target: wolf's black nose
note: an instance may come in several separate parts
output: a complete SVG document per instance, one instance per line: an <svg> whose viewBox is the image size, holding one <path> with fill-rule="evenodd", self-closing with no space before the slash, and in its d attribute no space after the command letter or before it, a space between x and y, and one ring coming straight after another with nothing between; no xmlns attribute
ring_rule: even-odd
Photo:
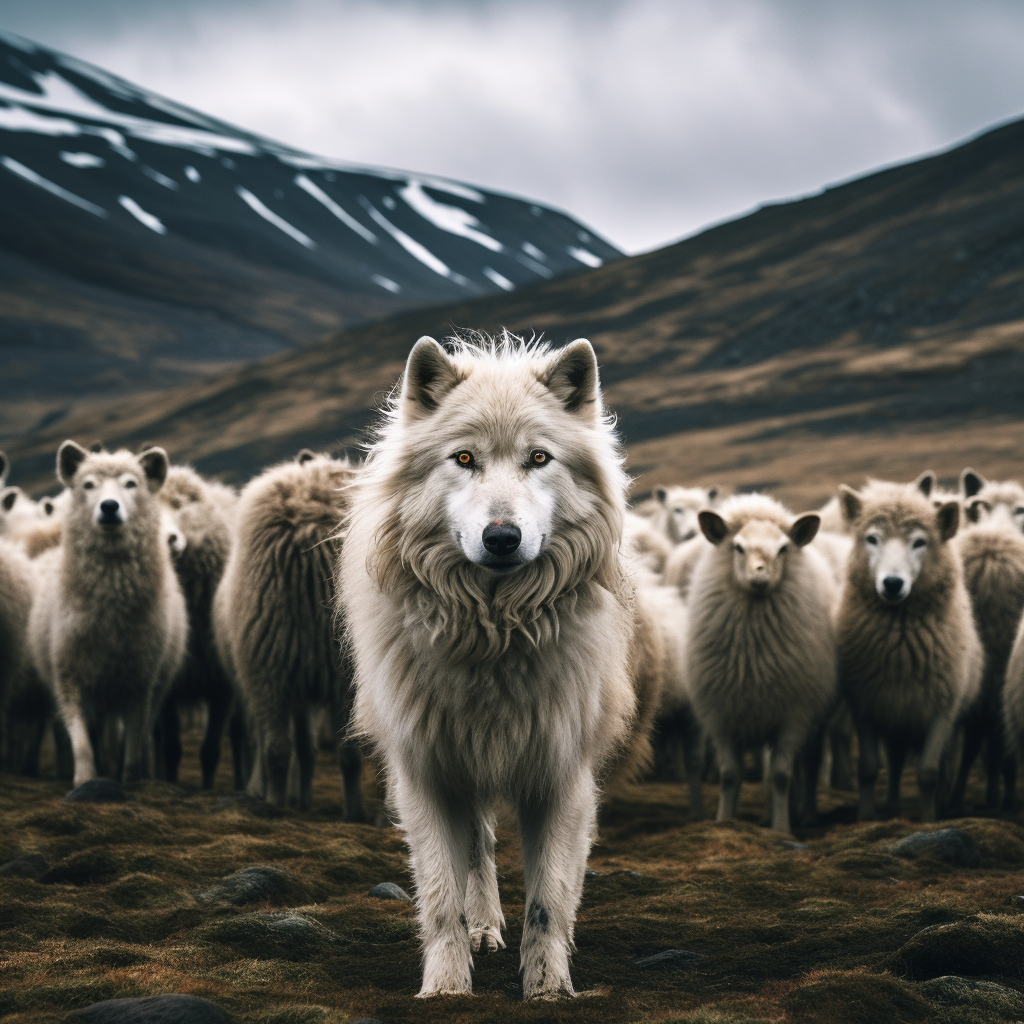
<svg viewBox="0 0 1024 1024"><path fill-rule="evenodd" d="M883 579L884 596L887 600L892 601L899 599L903 591L904 583L903 579L898 576L888 576Z"/></svg>
<svg viewBox="0 0 1024 1024"><path fill-rule="evenodd" d="M105 499L100 504L100 511L105 518L111 518L117 515L119 507L118 501L114 499Z"/></svg>
<svg viewBox="0 0 1024 1024"><path fill-rule="evenodd" d="M508 524L497 525L490 524L484 528L482 536L484 547L489 553L498 557L504 557L516 551L521 542L521 532L518 527Z"/></svg>

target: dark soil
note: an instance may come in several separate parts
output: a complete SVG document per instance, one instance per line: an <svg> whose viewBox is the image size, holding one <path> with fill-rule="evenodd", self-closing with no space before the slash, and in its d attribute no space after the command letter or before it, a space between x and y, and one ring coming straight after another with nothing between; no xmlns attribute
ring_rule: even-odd
<svg viewBox="0 0 1024 1024"><path fill-rule="evenodd" d="M412 904L368 895L371 888L386 881L412 891L402 840L397 830L342 823L340 782L326 752L319 767L313 812L263 817L242 801L225 800L226 776L218 794L200 792L195 733L188 744L182 786L146 782L119 804L68 804L62 782L5 777L0 786L0 864L36 854L46 861L43 875L0 874L0 1019L6 1023L64 1021L70 1013L104 1000L182 993L211 1000L241 1022L324 1024L368 1018L383 1022L692 1022L786 1021L855 1024L881 1022L991 1022L1020 1019L1024 988L1024 835L1020 817L970 817L947 823L971 837L981 867L955 867L925 852L912 859L898 854L896 843L921 829L909 774L904 819L853 825L851 794L823 792L823 825L799 832L795 843L761 826L763 791L747 783L739 822L687 822L685 786L650 782L622 790L604 809L577 926L574 981L586 997L560 1004L522 1003L517 970L524 892L516 835L506 827L499 834L499 866L509 948L475 960L475 996L418 1001L419 955ZM368 803L376 808L373 780L367 779ZM968 797L980 806L981 787L976 783Z"/></svg>

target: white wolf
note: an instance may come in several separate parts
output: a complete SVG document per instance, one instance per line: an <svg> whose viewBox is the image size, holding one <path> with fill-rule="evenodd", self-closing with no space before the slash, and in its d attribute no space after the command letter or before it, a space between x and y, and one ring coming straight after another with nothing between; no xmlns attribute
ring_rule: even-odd
<svg viewBox="0 0 1024 1024"><path fill-rule="evenodd" d="M584 339L556 352L520 345L506 334L496 345L459 343L451 356L432 339L422 338L411 351L400 391L353 494L339 574L339 591L356 665L355 729L372 741L386 764L389 793L410 847L425 958L421 995L471 992L472 952L501 948L503 921L494 864L494 806L508 801L519 815L527 892L520 963L525 997L572 996L569 963L575 919L595 820L599 784L614 758L647 741L637 723L648 719L637 668L645 638L634 585L620 553L626 483L617 439L604 412L594 351Z"/></svg>

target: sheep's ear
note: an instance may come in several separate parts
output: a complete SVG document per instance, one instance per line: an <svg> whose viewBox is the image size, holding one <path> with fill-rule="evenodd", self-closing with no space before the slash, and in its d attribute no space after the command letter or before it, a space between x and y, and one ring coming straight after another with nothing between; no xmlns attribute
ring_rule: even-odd
<svg viewBox="0 0 1024 1024"><path fill-rule="evenodd" d="M433 412L452 389L460 383L461 378L454 363L445 351L433 338L424 335L415 344L409 354L403 378L400 409L403 416L413 419L419 419Z"/></svg>
<svg viewBox="0 0 1024 1024"><path fill-rule="evenodd" d="M296 454L296 462L302 465L315 459L316 455L310 448L303 448Z"/></svg>
<svg viewBox="0 0 1024 1024"><path fill-rule="evenodd" d="M816 511L799 516L791 526L788 532L790 539L799 547L803 547L812 541L817 534L821 523L821 517Z"/></svg>
<svg viewBox="0 0 1024 1024"><path fill-rule="evenodd" d="M57 476L65 486L70 486L77 470L82 463L88 456L88 452L72 440L66 440L60 447L57 454Z"/></svg>
<svg viewBox="0 0 1024 1024"><path fill-rule="evenodd" d="M18 487L13 486L4 490L0 502L4 511L10 512L17 500L20 490Z"/></svg>
<svg viewBox="0 0 1024 1024"><path fill-rule="evenodd" d="M596 356L590 342L585 339L578 339L556 353L540 381L553 393L570 413L596 419L601 413L600 387Z"/></svg>
<svg viewBox="0 0 1024 1024"><path fill-rule="evenodd" d="M937 479L936 475L933 471L929 470L920 474L914 481L914 486L926 497L930 496Z"/></svg>
<svg viewBox="0 0 1024 1024"><path fill-rule="evenodd" d="M10 467L10 461L5 452L0 449L0 487L2 487L8 474Z"/></svg>
<svg viewBox="0 0 1024 1024"><path fill-rule="evenodd" d="M162 486L167 476L169 465L169 459L164 449L157 447L150 447L137 456L144 472L150 492L157 492Z"/></svg>
<svg viewBox="0 0 1024 1024"><path fill-rule="evenodd" d="M698 513L699 524L702 532L708 541L716 545L720 544L728 535L729 529L725 520L715 511L705 508Z"/></svg>
<svg viewBox="0 0 1024 1024"><path fill-rule="evenodd" d="M971 468L965 468L960 475L960 489L963 495L967 498L971 498L979 493L986 483L985 478Z"/></svg>
<svg viewBox="0 0 1024 1024"><path fill-rule="evenodd" d="M667 501L667 490L661 486L655 489L654 495L656 499L660 504L665 505Z"/></svg>
<svg viewBox="0 0 1024 1024"><path fill-rule="evenodd" d="M966 504L965 511L966 517L970 522L975 523L980 522L982 514L991 512L992 507L986 500L979 498L975 498Z"/></svg>
<svg viewBox="0 0 1024 1024"><path fill-rule="evenodd" d="M714 502L718 498L719 492L719 486L712 486L706 490L706 495L709 502Z"/></svg>
<svg viewBox="0 0 1024 1024"><path fill-rule="evenodd" d="M955 500L941 504L936 513L936 524L939 531L941 541L945 542L952 538L957 532L960 520L960 503Z"/></svg>
<svg viewBox="0 0 1024 1024"><path fill-rule="evenodd" d="M838 496L840 508L844 519L847 524L853 524L859 517L863 507L863 501L860 495L853 489L844 484L839 487Z"/></svg>

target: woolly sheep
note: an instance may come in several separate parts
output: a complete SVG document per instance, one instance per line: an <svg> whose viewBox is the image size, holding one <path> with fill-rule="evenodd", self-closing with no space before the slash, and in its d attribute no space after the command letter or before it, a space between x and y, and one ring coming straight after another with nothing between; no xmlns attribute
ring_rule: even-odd
<svg viewBox="0 0 1024 1024"><path fill-rule="evenodd" d="M790 832L790 789L795 758L831 709L836 693L836 649L832 616L836 587L822 555L808 547L821 523L817 512L795 517L770 496L751 494L728 499L719 509L700 512L700 528L710 543L695 568L690 590L690 628L688 638L688 678L697 715L714 742L719 755L721 780L718 820L734 818L741 782L743 750L770 746L771 827Z"/></svg>
<svg viewBox="0 0 1024 1024"><path fill-rule="evenodd" d="M872 481L860 493L842 485L839 499L854 539L838 615L840 684L853 712L859 739L859 818L875 818L875 786L879 769L878 740L887 744L889 771L889 801L898 806L902 770L908 750L921 751L917 773L924 821L937 819L941 765L957 720L979 693L983 656L957 552L949 542L959 529L960 505L954 499L936 509L916 486Z"/></svg>

